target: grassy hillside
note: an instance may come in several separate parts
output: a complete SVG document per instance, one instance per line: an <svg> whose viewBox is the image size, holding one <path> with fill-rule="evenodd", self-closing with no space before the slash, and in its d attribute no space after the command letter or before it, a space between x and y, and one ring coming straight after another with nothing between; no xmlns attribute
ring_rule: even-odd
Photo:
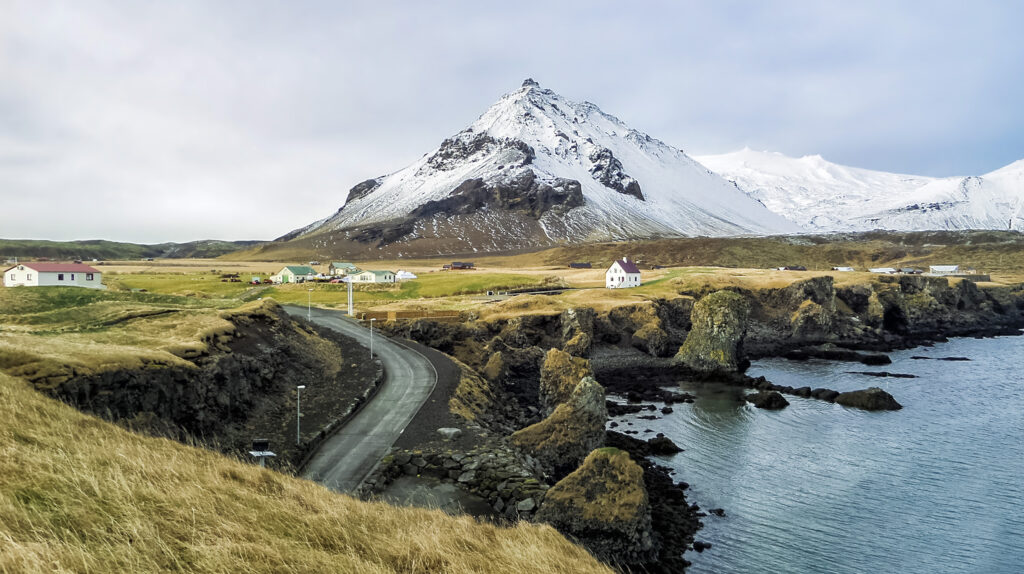
<svg viewBox="0 0 1024 574"><path fill-rule="evenodd" d="M357 252L345 252L343 247L307 244L302 241L264 244L256 248L232 254L227 258L242 260L304 261L310 259L388 259L400 261L409 258L434 256L435 261L457 259L464 256L478 263L509 268L548 265L564 266L573 261L587 261L604 268L617 258L627 255L644 265L737 267L742 268L770 268L788 265L803 265L809 269L826 270L835 265L849 265L860 268L883 266L922 266L951 263L974 267L984 272L1009 274L1024 280L1024 233L1008 231L966 231L872 232L824 235L714 238L700 237L574 245L515 254L451 254L440 258L431 253L414 254L396 243L379 250L373 245L360 246Z"/></svg>
<svg viewBox="0 0 1024 574"><path fill-rule="evenodd" d="M89 240L62 242L55 241L0 239L0 261L16 257L24 260L43 257L55 260L106 260L110 259L127 260L145 258L212 258L243 249L249 248L261 242L257 241L235 241L203 240L184 243L166 243L149 245L99 240Z"/></svg>
<svg viewBox="0 0 1024 574"><path fill-rule="evenodd" d="M142 437L77 412L30 389L26 382L0 374L0 449L0 572L365 572L369 573L512 572L611 572L549 527L525 525L504 529L432 511L361 502L329 491L317 485L166 440Z"/></svg>

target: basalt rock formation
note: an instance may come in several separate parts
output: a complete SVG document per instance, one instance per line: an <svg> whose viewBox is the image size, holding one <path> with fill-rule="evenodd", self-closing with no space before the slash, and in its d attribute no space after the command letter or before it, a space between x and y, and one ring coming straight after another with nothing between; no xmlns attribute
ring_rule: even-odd
<svg viewBox="0 0 1024 574"><path fill-rule="evenodd" d="M604 389L593 377L587 377L578 383L567 401L558 405L550 415L541 421L513 433L510 438L512 444L529 453L554 476L561 476L575 469L589 452L603 444L607 417Z"/></svg>
<svg viewBox="0 0 1024 574"><path fill-rule="evenodd" d="M626 452L610 447L591 451L580 467L550 488L537 515L537 520L550 523L558 530L581 541L586 548L597 557L613 564L626 565L653 562L658 556L652 535L650 502L644 485L644 471Z"/></svg>
<svg viewBox="0 0 1024 574"><path fill-rule="evenodd" d="M694 307L691 319L693 327L676 356L676 360L695 372L706 375L737 372L743 370L743 343L749 311L748 303L742 295L729 291L718 291L699 300Z"/></svg>

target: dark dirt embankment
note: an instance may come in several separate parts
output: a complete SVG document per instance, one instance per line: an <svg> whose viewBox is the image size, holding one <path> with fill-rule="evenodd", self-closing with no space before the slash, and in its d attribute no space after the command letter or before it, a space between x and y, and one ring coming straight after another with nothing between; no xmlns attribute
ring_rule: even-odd
<svg viewBox="0 0 1024 574"><path fill-rule="evenodd" d="M254 438L267 438L278 458L269 464L284 468L297 464L305 453L306 443L352 407L375 381L376 369L369 360L368 351L347 337L287 316L276 304L269 302L251 313L225 313L234 329L217 335L205 353L189 358L189 366L156 365L137 369L116 369L77 377L39 389L82 410L143 432L201 444L223 452L244 455ZM296 445L296 395L299 384L306 387L301 393L301 445Z"/></svg>

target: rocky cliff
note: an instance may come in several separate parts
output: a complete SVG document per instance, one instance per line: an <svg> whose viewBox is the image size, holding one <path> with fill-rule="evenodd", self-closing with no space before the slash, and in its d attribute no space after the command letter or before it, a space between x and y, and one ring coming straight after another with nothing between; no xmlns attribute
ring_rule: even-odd
<svg viewBox="0 0 1024 574"><path fill-rule="evenodd" d="M536 517L538 521L548 522L564 533L579 539L590 552L604 561L625 566L653 562L658 556L651 534L651 509L643 477L644 471L626 452L609 447L592 451L576 470L550 488Z"/></svg>
<svg viewBox="0 0 1024 574"><path fill-rule="evenodd" d="M245 452L254 438L270 438L272 449L278 454L277 463L297 463L304 453L304 446L295 446L295 386L306 385L302 396L303 444L362 400L377 374L364 349L345 337L290 318L274 301L266 301L222 313L229 326L221 331L207 334L204 343L179 350L189 360L183 366L152 364L130 369L116 368L82 376L72 376L58 383L35 381L39 389L86 412L120 422L136 430L190 441L195 440L225 452Z"/></svg>

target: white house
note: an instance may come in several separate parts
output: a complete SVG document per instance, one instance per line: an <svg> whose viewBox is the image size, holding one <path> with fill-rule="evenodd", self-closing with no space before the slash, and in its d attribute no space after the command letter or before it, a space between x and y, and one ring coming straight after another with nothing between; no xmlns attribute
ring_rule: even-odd
<svg viewBox="0 0 1024 574"><path fill-rule="evenodd" d="M77 263L37 263L33 262L20 264L5 270L3 274L3 282L6 287L25 286L72 286L102 289L106 288L101 281L101 272L88 265Z"/></svg>
<svg viewBox="0 0 1024 574"><path fill-rule="evenodd" d="M833 272L834 271L845 272L853 272L854 268L847 266L836 266L832 267Z"/></svg>
<svg viewBox="0 0 1024 574"><path fill-rule="evenodd" d="M317 277L317 272L312 268L308 266L300 266L286 266L277 274L270 277L271 281L276 284L287 283L294 283L307 281L311 281Z"/></svg>
<svg viewBox="0 0 1024 574"><path fill-rule="evenodd" d="M395 283L395 274L390 271L379 271L369 270L367 271L363 271L354 275L350 275L351 282L356 283Z"/></svg>
<svg viewBox="0 0 1024 574"><path fill-rule="evenodd" d="M417 279L417 275L414 274L408 271L400 270L395 273L395 280L398 281Z"/></svg>
<svg viewBox="0 0 1024 574"><path fill-rule="evenodd" d="M879 274L896 274L897 272L896 268L886 267L882 267L878 268L869 268L869 272Z"/></svg>
<svg viewBox="0 0 1024 574"><path fill-rule="evenodd" d="M622 288L637 287L641 285L641 272L634 262L629 261L627 256L621 260L616 260L609 268L606 272L606 288Z"/></svg>
<svg viewBox="0 0 1024 574"><path fill-rule="evenodd" d="M328 268L328 274L332 276L337 276L348 275L356 273L360 270L353 264L348 262L331 262Z"/></svg>
<svg viewBox="0 0 1024 574"><path fill-rule="evenodd" d="M931 265L929 268L929 275L953 275L960 274L959 265Z"/></svg>

